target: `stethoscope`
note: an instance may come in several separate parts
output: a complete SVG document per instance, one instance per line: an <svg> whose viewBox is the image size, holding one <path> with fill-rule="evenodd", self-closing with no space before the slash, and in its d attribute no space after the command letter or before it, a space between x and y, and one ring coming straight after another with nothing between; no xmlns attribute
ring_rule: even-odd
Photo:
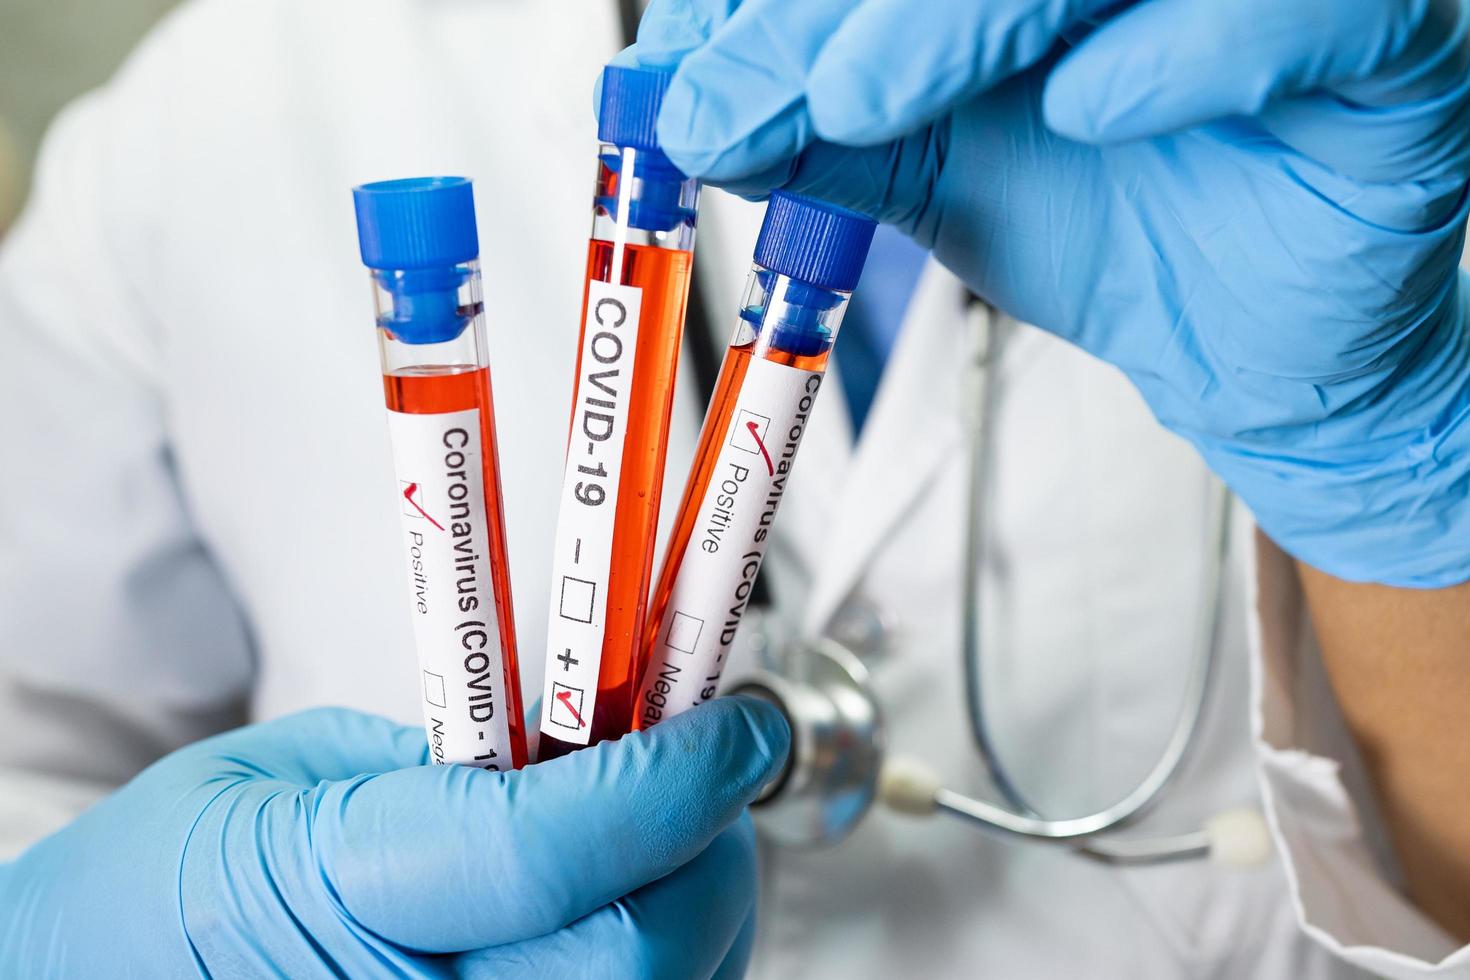
<svg viewBox="0 0 1470 980"><path fill-rule="evenodd" d="M1192 833L1127 839L1113 834L1137 820L1169 786L1198 735L1218 656L1230 532L1231 494L1219 483L1212 484L1208 505L1209 542L1185 690L1171 733L1155 764L1133 788L1108 807L1082 816L1055 818L1043 815L1020 791L996 746L983 699L980 572L985 544L985 489L991 439L991 376L1002 344L993 311L971 300L968 318L974 351L967 368L966 418L969 464L962 574L964 590L961 650L970 735L1000 799L994 803L947 789L930 766L917 759L889 757L885 751L882 713L867 666L855 649L873 644L884 631L879 610L868 609L868 629L854 629L850 622L833 635L792 643L773 640L776 630L746 622L764 667L731 683L727 691L763 698L784 711L793 731L793 750L786 770L764 790L755 810L762 835L777 844L798 847L837 843L850 833L877 803L909 815L947 814L1010 840L1050 843L1109 864L1140 864L1206 857L1226 866L1246 866L1262 862L1270 854L1270 837L1263 818L1254 806L1221 811Z"/></svg>

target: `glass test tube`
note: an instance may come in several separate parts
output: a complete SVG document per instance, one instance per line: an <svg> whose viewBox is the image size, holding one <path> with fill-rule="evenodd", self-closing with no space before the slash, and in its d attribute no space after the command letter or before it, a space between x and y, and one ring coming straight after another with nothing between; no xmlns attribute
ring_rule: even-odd
<svg viewBox="0 0 1470 980"><path fill-rule="evenodd" d="M573 403L553 561L539 758L553 758L594 742L623 735L632 729L637 665L650 582L676 370L690 280L699 186L676 169L658 148L655 133L658 111L669 77L668 73L610 66L604 71L599 129L600 146Z"/></svg>
<svg viewBox="0 0 1470 980"><path fill-rule="evenodd" d="M470 765L494 771L522 767L527 761L478 256L472 184L464 178L422 178L371 183L354 189L361 253L373 281L379 347L407 570L405 598L413 620L420 670L418 684L432 762Z"/></svg>
<svg viewBox="0 0 1470 980"><path fill-rule="evenodd" d="M709 407L650 610L637 708L637 727L644 728L712 698L760 569L768 539L849 299L861 273L876 225L863 215L779 191L770 198L737 325Z"/></svg>

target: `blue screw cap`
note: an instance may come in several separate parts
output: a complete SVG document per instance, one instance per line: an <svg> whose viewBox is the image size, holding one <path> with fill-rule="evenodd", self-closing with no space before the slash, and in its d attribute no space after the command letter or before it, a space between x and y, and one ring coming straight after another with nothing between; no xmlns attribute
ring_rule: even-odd
<svg viewBox="0 0 1470 980"><path fill-rule="evenodd" d="M471 180L460 177L425 177L367 183L353 189L362 261L372 269L417 270L453 266L478 258L479 248Z"/></svg>
<svg viewBox="0 0 1470 980"><path fill-rule="evenodd" d="M656 127L662 100L672 76L671 72L651 69L608 65L603 70L598 135L603 142L646 150L658 150Z"/></svg>
<svg viewBox="0 0 1470 980"><path fill-rule="evenodd" d="M827 289L851 292L858 282L878 223L859 213L800 195L778 191L771 194L754 253L754 261L760 266L799 281Z"/></svg>

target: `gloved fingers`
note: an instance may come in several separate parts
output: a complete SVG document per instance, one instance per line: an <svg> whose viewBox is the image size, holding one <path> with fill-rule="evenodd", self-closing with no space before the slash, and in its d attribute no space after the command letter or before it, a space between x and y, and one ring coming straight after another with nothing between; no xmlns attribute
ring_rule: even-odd
<svg viewBox="0 0 1470 980"><path fill-rule="evenodd" d="M663 151L688 175L718 180L738 177L763 170L798 154L815 136L805 103L805 79L825 39L834 32L852 5L846 0L745 0L715 29L708 42L684 56L666 93L660 113L658 136Z"/></svg>
<svg viewBox="0 0 1470 980"><path fill-rule="evenodd" d="M610 64L626 67L643 67L673 69L685 54L706 42L710 36L728 17L741 0L651 0L641 16L636 42L624 48L610 60ZM599 71L593 90L594 115L601 109L601 75Z"/></svg>
<svg viewBox="0 0 1470 980"><path fill-rule="evenodd" d="M637 67L643 64L636 43L623 48L609 60L609 64L624 67ZM598 91L600 92L601 73L599 71L598 80Z"/></svg>
<svg viewBox="0 0 1470 980"><path fill-rule="evenodd" d="M961 110L902 139L876 147L847 147L817 140L800 155L754 175L711 183L747 198L760 199L775 188L806 194L862 212L900 229L926 248L944 247L951 267L981 293L998 285L1023 283L1037 270L1015 268L1017 262L1050 264L1049 251L1021 245L1052 240L1051 220L1101 220L1096 212L1107 205L1107 196L1097 193L1098 149L1057 136L1041 124L1039 102L1045 65L1013 77L967 103ZM1074 316L1043 308L1065 291L1020 288L999 291L1017 309L1026 309L1052 328ZM1107 252L1088 253L1100 261ZM977 240L965 228L983 235Z"/></svg>
<svg viewBox="0 0 1470 980"><path fill-rule="evenodd" d="M871 145L895 139L942 115L958 103L1036 63L1054 47L1062 34L1118 0L946 0L917 4L912 0L867 0L852 11L820 49L806 81L808 108L817 138L848 145Z"/></svg>
<svg viewBox="0 0 1470 980"><path fill-rule="evenodd" d="M1336 96L1324 94L1281 100L1270 105L1260 115L1260 123L1279 140L1308 157L1360 181L1401 184L1413 181L1425 184L1433 205L1422 220L1409 222L1409 230L1439 223L1445 207L1452 207L1470 170L1470 70L1438 97L1424 102L1384 109L1365 108ZM1400 227L1388 218L1375 218L1376 223Z"/></svg>
<svg viewBox="0 0 1470 980"><path fill-rule="evenodd" d="M689 53L704 44L725 23L740 4L740 0L650 0L643 12L637 32L637 50L640 63L648 67L673 68Z"/></svg>
<svg viewBox="0 0 1470 980"><path fill-rule="evenodd" d="M429 757L422 728L399 725L383 717L343 708L318 708L237 729L196 743L183 751L209 766L254 778L279 779L302 786L424 765Z"/></svg>
<svg viewBox="0 0 1470 980"><path fill-rule="evenodd" d="M1355 73L1367 75L1372 48L1382 45L1385 13L1392 0L1360 0L1322 4L1285 4L1262 0L1241 0L1226 5L1207 0L1148 0L1111 18L1060 61L1048 80L1043 107L1048 124L1070 138L1093 142L1114 142L1170 133L1229 115L1256 115L1272 100L1309 91Z"/></svg>
<svg viewBox="0 0 1470 980"><path fill-rule="evenodd" d="M504 944L549 933L687 863L739 815L761 786L780 770L790 742L785 721L774 708L748 698L722 698L642 732L513 773L495 774L463 767L423 767L324 787L308 810L314 854L328 885L352 920L391 942L422 952L450 952Z"/></svg>
<svg viewBox="0 0 1470 980"><path fill-rule="evenodd" d="M733 951L741 964L748 955L748 938L744 931L754 909L756 867L753 836L748 817L718 835L706 849L672 873L582 917L565 928L524 942L466 952L457 959L457 975L467 978L499 978L517 973L548 977L626 978L707 978L717 975ZM732 948L743 942L745 953Z"/></svg>
<svg viewBox="0 0 1470 980"><path fill-rule="evenodd" d="M904 139L876 147L847 147L820 141L813 143L795 159L785 161L761 172L735 180L716 182L718 186L751 199L760 199L776 188L806 194L864 213L880 221L897 226L927 247L932 244L933 222L924 220L932 215L929 208L944 159L944 151L949 139L949 128L941 123L922 129Z"/></svg>
<svg viewBox="0 0 1470 980"><path fill-rule="evenodd" d="M1306 153L1362 179L1419 179L1436 175L1450 158L1463 165L1470 143L1464 112L1470 14L1461 0L1432 0L1418 5L1392 0L1357 0L1325 4L1284 4L1274 0L1149 0L1110 19L1061 60L1049 78L1043 107L1048 124L1062 134L1088 142L1114 142L1170 133L1226 117L1277 112L1278 134ZM1365 127L1364 138L1341 147L1342 121ZM1439 144L1427 157L1424 146Z"/></svg>
<svg viewBox="0 0 1470 980"><path fill-rule="evenodd" d="M689 174L716 181L733 180L766 170L790 158L819 138L850 145L877 145L911 132L970 96L1030 66L1053 48L1065 31L1118 0L935 0L919 6L911 0L820 0L793 4L790 0L746 0L712 29L708 42L683 54L660 113L659 138L666 153Z"/></svg>

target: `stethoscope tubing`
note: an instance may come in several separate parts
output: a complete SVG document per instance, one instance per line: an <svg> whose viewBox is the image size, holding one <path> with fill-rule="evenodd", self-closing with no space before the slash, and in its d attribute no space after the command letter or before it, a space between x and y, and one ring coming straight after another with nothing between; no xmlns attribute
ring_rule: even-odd
<svg viewBox="0 0 1470 980"><path fill-rule="evenodd" d="M1212 479L1207 507L1211 532L1196 619L1192 658L1184 695L1167 743L1153 767L1134 788L1109 807L1081 816L1062 819L1044 818L1022 795L1002 759L989 728L981 681L983 657L980 577L984 550L987 471L990 463L992 386L991 377L1000 348L993 312L974 299L969 310L972 349L967 394L970 455L963 565L964 608L961 648L966 685L966 704L972 737L997 790L1010 809L940 788L934 795L934 807L1003 835L1066 844L1086 855L1105 861L1155 861L1201 856L1209 852L1208 836L1203 831L1170 837L1136 841L1094 840L1097 836L1121 828L1144 813L1175 777L1199 730L1217 660L1226 580L1232 501L1228 489Z"/></svg>

